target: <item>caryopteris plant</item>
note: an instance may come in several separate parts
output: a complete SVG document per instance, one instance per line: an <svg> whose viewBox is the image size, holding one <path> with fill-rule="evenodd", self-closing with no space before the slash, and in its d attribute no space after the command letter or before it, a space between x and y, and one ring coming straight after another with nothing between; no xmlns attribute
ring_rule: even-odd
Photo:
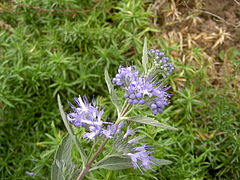
<svg viewBox="0 0 240 180"><path fill-rule="evenodd" d="M71 179L81 180L91 171L101 168L111 170L118 170L130 168L137 168L142 172L149 169L153 170L152 166L167 164L171 161L157 159L150 154L154 152L154 148L150 145L141 141L139 137L134 136L135 130L131 128L131 123L138 123L150 125L166 129L175 130L177 129L163 124L149 117L134 116L130 116L131 111L138 108L143 109L150 108L154 115L162 113L165 106L169 104L169 99L170 95L167 91L170 87L163 84L163 80L167 78L174 70L173 66L160 50L147 50L147 43L145 38L143 50L142 64L143 68L132 66L124 67L120 65L118 72L111 81L106 68L105 70L105 78L112 102L116 108L117 114L116 121L107 121L103 120L104 110L98 107L95 101L89 102L85 96L76 98L75 99L76 106L69 104L73 111L67 114L63 111L59 95L58 98L58 103L61 115L68 132L62 141L56 153L54 162L52 168L52 180ZM72 126L77 127L74 129L84 128L85 132L82 137L88 140L92 145L92 149L87 154L78 137L73 130ZM80 154L82 164L80 168L72 162L72 146L74 142ZM113 86L120 86L120 90L125 92L124 97L124 102L121 103ZM106 151L110 153L104 155L102 159L97 161L97 157L104 151L104 147L111 142L111 150ZM140 72L142 68L144 72Z"/></svg>

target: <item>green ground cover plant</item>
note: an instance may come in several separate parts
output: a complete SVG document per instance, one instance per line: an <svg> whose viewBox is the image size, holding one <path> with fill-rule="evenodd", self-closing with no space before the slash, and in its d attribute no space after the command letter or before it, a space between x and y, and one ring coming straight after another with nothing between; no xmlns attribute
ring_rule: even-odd
<svg viewBox="0 0 240 180"><path fill-rule="evenodd" d="M107 87L104 81L103 69L108 65L110 77L113 77L119 65L140 64L143 41L144 37L148 37L148 47L161 49L171 58L176 70L169 78L172 94L171 104L166 108L164 112L155 118L159 121L177 128L178 132L159 129L145 125L136 128L146 137L148 142L156 147L158 157L172 161L172 164L157 168L155 172L147 172L143 174L134 169L119 171L97 170L88 175L88 179L207 179L240 179L240 143L239 129L240 123L239 78L239 47L235 44L231 47L223 48L214 42L219 43L217 33L213 34L209 33L209 39L216 42L205 41L217 47L210 52L197 44L185 42L187 38L184 33L178 35L184 37L182 41L173 33L169 36L173 24L176 28L185 23L184 19L188 19L183 12L184 2L196 10L202 9L201 1L165 1L161 5L155 1L126 0L84 1L73 0L49 1L23 0L20 1L0 1L0 8L0 128L0 179L50 179L50 171L54 155L58 146L66 131L61 121L57 106L56 95L59 94L64 102L79 94L83 94L90 98L94 97L106 107L112 106L110 99L107 95ZM198 21L202 14L191 14L192 11L186 11L192 22ZM111 109L105 112L107 116L116 116L115 112ZM64 105L64 111L69 112L70 108ZM33 177L29 176L26 171L35 173ZM215 53L214 57L209 57L210 53ZM78 155L73 151L76 160ZM150 111L144 114L151 115ZM88 144L83 140L83 145ZM227 37L226 33L221 35Z"/></svg>

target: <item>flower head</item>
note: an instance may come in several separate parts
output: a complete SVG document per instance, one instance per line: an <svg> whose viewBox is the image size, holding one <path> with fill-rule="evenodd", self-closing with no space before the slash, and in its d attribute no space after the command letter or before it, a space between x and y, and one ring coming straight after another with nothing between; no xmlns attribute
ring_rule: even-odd
<svg viewBox="0 0 240 180"><path fill-rule="evenodd" d="M85 96L82 99L79 95L79 98L74 98L76 105L77 103L77 107L73 106L70 102L69 104L74 112L67 114L67 119L69 122L74 124L74 126L79 127L81 126L86 128L89 132L85 133L84 136L86 138L90 140L93 140L97 135L104 134L105 130L103 128L103 124L107 124L112 125L112 123L110 122L103 122L102 120L103 110L98 110L98 108L95 103L96 102L91 103L90 104Z"/></svg>
<svg viewBox="0 0 240 180"><path fill-rule="evenodd" d="M144 145L137 147L133 148L133 152L128 153L124 154L128 156L131 158L132 162L134 168L143 169L145 170L152 169L152 165L156 165L157 164L153 161L157 161L158 160L148 154L152 153L153 152L148 150L151 148L149 148L145 145Z"/></svg>
<svg viewBox="0 0 240 180"><path fill-rule="evenodd" d="M173 72L174 68L172 63L169 62L169 58L164 56L164 53L159 51L160 50L154 49L150 49L148 52L149 55L152 59L153 57L154 65L158 71L160 71L168 76L169 75Z"/></svg>
<svg viewBox="0 0 240 180"><path fill-rule="evenodd" d="M152 82L152 80L143 76L135 76L134 74L134 78L127 78L130 79L128 83L124 83L121 85L126 92L124 96L124 97L128 99L128 103L130 103L142 105L147 105L152 111L155 115L162 112L164 107L169 104L168 99L171 96L165 91L170 87L162 86L161 84L159 85L156 83Z"/></svg>
<svg viewBox="0 0 240 180"><path fill-rule="evenodd" d="M124 97L128 99L128 103L131 103L141 105L145 105L149 107L152 111L154 115L158 114L163 112L164 107L169 104L168 98L171 96L165 91L169 89L169 87L161 85L158 81L156 84L157 78L157 74L160 73L167 75L171 74L174 69L172 64L169 62L168 57L165 57L163 52L161 52L158 50L150 49L148 55L153 58L153 66L148 75L143 75L145 74L140 75L136 67L131 66L129 67L124 67L120 66L118 70L118 74L113 78L112 82L118 86L121 86L126 92Z"/></svg>

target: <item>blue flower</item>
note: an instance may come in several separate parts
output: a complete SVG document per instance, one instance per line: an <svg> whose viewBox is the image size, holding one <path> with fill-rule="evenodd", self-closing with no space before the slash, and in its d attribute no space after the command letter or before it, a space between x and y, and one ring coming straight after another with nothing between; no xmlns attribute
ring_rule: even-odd
<svg viewBox="0 0 240 180"><path fill-rule="evenodd" d="M140 77L136 68L130 67L120 67L118 71L119 71L119 75L118 73L113 79L113 83L117 85L122 87L126 92L124 96L124 97L128 99L128 103L138 104L140 105L144 105L144 104L149 107L155 115L159 113L162 113L164 107L169 104L168 99L171 96L165 91L169 89L170 88L158 83L154 83L155 79L153 78L143 76L142 74Z"/></svg>
<svg viewBox="0 0 240 180"><path fill-rule="evenodd" d="M120 122L117 127L115 124L108 125L107 129L105 131L105 128L102 132L103 135L105 135L105 137L109 139L110 138L112 138L112 135L121 133L121 129L124 127L124 123L122 122Z"/></svg>
<svg viewBox="0 0 240 180"><path fill-rule="evenodd" d="M118 86L121 86L126 92L123 96L128 99L128 103L139 105L145 105L149 107L154 115L158 114L163 112L164 107L169 104L168 98L171 96L165 91L170 88L158 83L156 83L157 79L159 73L165 77L171 74L174 69L173 64L169 62L169 58L164 56L164 53L158 50L152 49L148 51L149 57L153 59L152 66L146 75L140 75L136 67L131 66L125 67L120 66L116 75L113 79L112 82Z"/></svg>
<svg viewBox="0 0 240 180"><path fill-rule="evenodd" d="M99 135L102 131L102 127L98 125L93 125L89 127L89 131L91 131L89 133L85 133L84 136L86 138L90 140L92 140L96 137L95 136Z"/></svg>
<svg viewBox="0 0 240 180"><path fill-rule="evenodd" d="M104 124L112 125L112 123L110 122L103 122L102 120L102 116L104 112L103 110L98 110L98 107L97 107L95 102L89 103L86 97L84 96L82 99L79 95L79 98L74 98L76 105L77 103L77 107L73 106L70 102L69 104L74 112L67 114L67 119L69 122L74 124L74 126L79 127L81 126L86 128L89 132L85 133L84 136L86 138L90 140L92 140L97 136L101 134L107 130L102 129Z"/></svg>
<svg viewBox="0 0 240 180"><path fill-rule="evenodd" d="M140 169L149 170L147 169L152 169L152 165L156 165L155 161L157 161L158 160L148 154L152 153L153 152L148 150L151 148L149 148L145 145L142 146L133 148L133 152L124 154L130 157L134 168L138 168L142 173L142 170Z"/></svg>
<svg viewBox="0 0 240 180"><path fill-rule="evenodd" d="M152 59L153 57L154 65L156 69L157 70L163 73L167 76L171 74L174 70L174 68L173 64L169 62L169 58L164 56L164 53L159 51L160 50L154 49L150 49L148 52L149 55Z"/></svg>
<svg viewBox="0 0 240 180"><path fill-rule="evenodd" d="M35 173L33 172L26 171L25 173L29 176L35 176Z"/></svg>

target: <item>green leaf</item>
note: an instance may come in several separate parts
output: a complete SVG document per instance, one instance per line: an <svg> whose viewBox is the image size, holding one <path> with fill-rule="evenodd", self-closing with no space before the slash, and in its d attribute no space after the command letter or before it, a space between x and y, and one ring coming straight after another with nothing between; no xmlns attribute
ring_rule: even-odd
<svg viewBox="0 0 240 180"><path fill-rule="evenodd" d="M66 118L66 116L63 110L62 103L61 105L61 100L59 95L57 95L58 104L60 113L65 126L70 136L76 145L79 152L81 156L81 158L83 162L83 166L84 168L87 161L87 157L84 150L81 145L79 141L75 135L72 128L69 124Z"/></svg>
<svg viewBox="0 0 240 180"><path fill-rule="evenodd" d="M112 102L115 106L117 110L118 114L119 116L120 114L120 110L121 112L120 107L120 105L119 105L117 96L113 86L111 82L111 80L109 76L107 68L106 67L104 72L105 76L105 80L110 94L110 96Z"/></svg>
<svg viewBox="0 0 240 180"><path fill-rule="evenodd" d="M112 155L108 156L103 159L94 165L93 166L90 170L92 170L100 168L111 170L118 170L131 168L133 167L132 164L131 159L129 157L121 155Z"/></svg>
<svg viewBox="0 0 240 180"><path fill-rule="evenodd" d="M134 116L136 117L126 117L125 119L130 121L139 123L144 124L150 125L158 127L165 129L173 130L177 130L177 129L168 125L163 124L159 122L152 118L148 117Z"/></svg>
<svg viewBox="0 0 240 180"><path fill-rule="evenodd" d="M148 59L147 44L147 39L145 36L144 41L143 52L142 61L142 65L144 69L145 74L147 74L147 69Z"/></svg>
<svg viewBox="0 0 240 180"><path fill-rule="evenodd" d="M75 165L72 162L71 154L73 142L69 134L67 134L62 140L56 152L54 160L51 171L51 180L62 180L71 179L72 177L72 175L75 169Z"/></svg>
<svg viewBox="0 0 240 180"><path fill-rule="evenodd" d="M2 96L0 96L0 103L2 101L4 103L9 106L13 108L15 107L10 101Z"/></svg>

